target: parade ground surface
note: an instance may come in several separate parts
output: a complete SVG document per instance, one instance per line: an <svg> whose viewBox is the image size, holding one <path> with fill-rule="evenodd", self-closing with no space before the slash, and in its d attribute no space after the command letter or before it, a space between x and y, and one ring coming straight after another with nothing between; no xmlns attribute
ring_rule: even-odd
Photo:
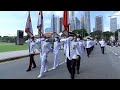
<svg viewBox="0 0 120 90"><path fill-rule="evenodd" d="M24 50L28 49L28 48L27 44L21 45L15 45L15 43L0 43L0 52L6 52L13 51Z"/></svg>
<svg viewBox="0 0 120 90"><path fill-rule="evenodd" d="M75 79L120 79L120 47L114 47L106 46L105 50L105 54L103 55L101 52L100 46L98 44L94 49L89 58L87 57L86 52L86 50L84 53L81 62L80 70L80 74L76 74L75 77ZM38 79L37 76L39 75L41 63L38 55L35 56L35 61L37 65L37 68L32 69L30 72L26 72L27 69L29 64L29 57L21 58L22 59L17 59L13 61L9 61L0 63L0 79ZM53 65L53 52L49 53L48 58L48 65L49 71L45 73L45 75L41 78L39 79L70 79L70 76L67 69L65 61L65 57L63 53L63 50L60 50L58 56L59 66L54 70L52 69Z"/></svg>

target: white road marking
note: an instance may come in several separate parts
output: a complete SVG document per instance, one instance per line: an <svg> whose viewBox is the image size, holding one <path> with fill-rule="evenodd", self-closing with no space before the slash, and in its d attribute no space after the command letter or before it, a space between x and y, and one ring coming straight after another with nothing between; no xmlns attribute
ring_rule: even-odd
<svg viewBox="0 0 120 90"><path fill-rule="evenodd" d="M52 69L54 68L50 68L50 69L47 70L49 71L54 70ZM58 65L61 65L65 63L66 62L63 62ZM38 80L40 77L37 77ZM42 77L41 76L41 78L42 78Z"/></svg>
<svg viewBox="0 0 120 90"><path fill-rule="evenodd" d="M112 53L113 53L117 56L119 55L110 49L108 50L112 51Z"/></svg>
<svg viewBox="0 0 120 90"><path fill-rule="evenodd" d="M50 68L50 69L47 70L50 71L54 68Z"/></svg>
<svg viewBox="0 0 120 90"><path fill-rule="evenodd" d="M47 70L49 71L54 70L52 69L54 68L50 68L50 69ZM66 62L63 62L58 65L61 65L65 63Z"/></svg>
<svg viewBox="0 0 120 90"><path fill-rule="evenodd" d="M58 65L61 65L66 62L63 62Z"/></svg>
<svg viewBox="0 0 120 90"><path fill-rule="evenodd" d="M112 51L117 57L118 54L113 51Z"/></svg>

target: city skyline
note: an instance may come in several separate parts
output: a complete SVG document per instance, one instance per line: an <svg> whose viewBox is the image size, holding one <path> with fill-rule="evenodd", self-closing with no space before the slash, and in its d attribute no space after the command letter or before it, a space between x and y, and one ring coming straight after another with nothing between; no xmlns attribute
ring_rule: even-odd
<svg viewBox="0 0 120 90"><path fill-rule="evenodd" d="M17 35L17 30L24 30L25 28L27 18L28 14L28 11L0 11L0 36L5 36L10 35L12 36ZM104 24L103 22L104 26L104 30L106 31L110 31L110 19L111 18L107 17L113 14L113 11L90 11L90 16L91 26L91 30L92 32L95 25L94 20L95 16L101 15L103 16ZM62 17L63 15L63 11L43 11L44 25L44 31L47 27L48 29L51 25L51 17L53 14L57 16ZM34 35L37 35L38 33L37 27L38 13L40 11L31 11L31 16L32 24ZM77 17L80 21L81 15L83 15L83 11L75 11L75 17ZM120 12L119 10L117 13L114 14L117 15L119 14L120 16ZM119 21L120 21L120 17L116 17L118 18L117 21ZM23 34L26 35L26 33ZM117 23L120 24L119 22Z"/></svg>

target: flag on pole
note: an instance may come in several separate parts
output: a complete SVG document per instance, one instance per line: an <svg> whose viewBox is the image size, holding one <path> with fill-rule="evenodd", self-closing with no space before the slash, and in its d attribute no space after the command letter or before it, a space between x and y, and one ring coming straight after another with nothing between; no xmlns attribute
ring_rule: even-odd
<svg viewBox="0 0 120 90"><path fill-rule="evenodd" d="M38 20L37 26L38 30L38 34L40 35L41 38L41 33L43 29L43 15L42 11L39 11Z"/></svg>
<svg viewBox="0 0 120 90"><path fill-rule="evenodd" d="M30 15L30 11L28 11L28 16L26 24L25 31L30 37L33 37L33 32L31 19Z"/></svg>
<svg viewBox="0 0 120 90"><path fill-rule="evenodd" d="M69 33L68 29L69 21L69 11L64 11L63 14L63 23L64 29L63 33L68 36L68 31Z"/></svg>

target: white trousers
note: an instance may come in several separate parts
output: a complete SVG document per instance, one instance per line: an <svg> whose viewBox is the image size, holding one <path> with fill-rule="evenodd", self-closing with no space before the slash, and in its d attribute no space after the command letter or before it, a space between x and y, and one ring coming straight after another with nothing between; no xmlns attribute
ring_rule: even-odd
<svg viewBox="0 0 120 90"><path fill-rule="evenodd" d="M54 63L53 67L56 67L58 64L58 58L57 60L58 54L54 54Z"/></svg>
<svg viewBox="0 0 120 90"><path fill-rule="evenodd" d="M48 70L47 59L47 55L42 55L41 58L41 66L40 71L40 75L43 75L45 70Z"/></svg>

